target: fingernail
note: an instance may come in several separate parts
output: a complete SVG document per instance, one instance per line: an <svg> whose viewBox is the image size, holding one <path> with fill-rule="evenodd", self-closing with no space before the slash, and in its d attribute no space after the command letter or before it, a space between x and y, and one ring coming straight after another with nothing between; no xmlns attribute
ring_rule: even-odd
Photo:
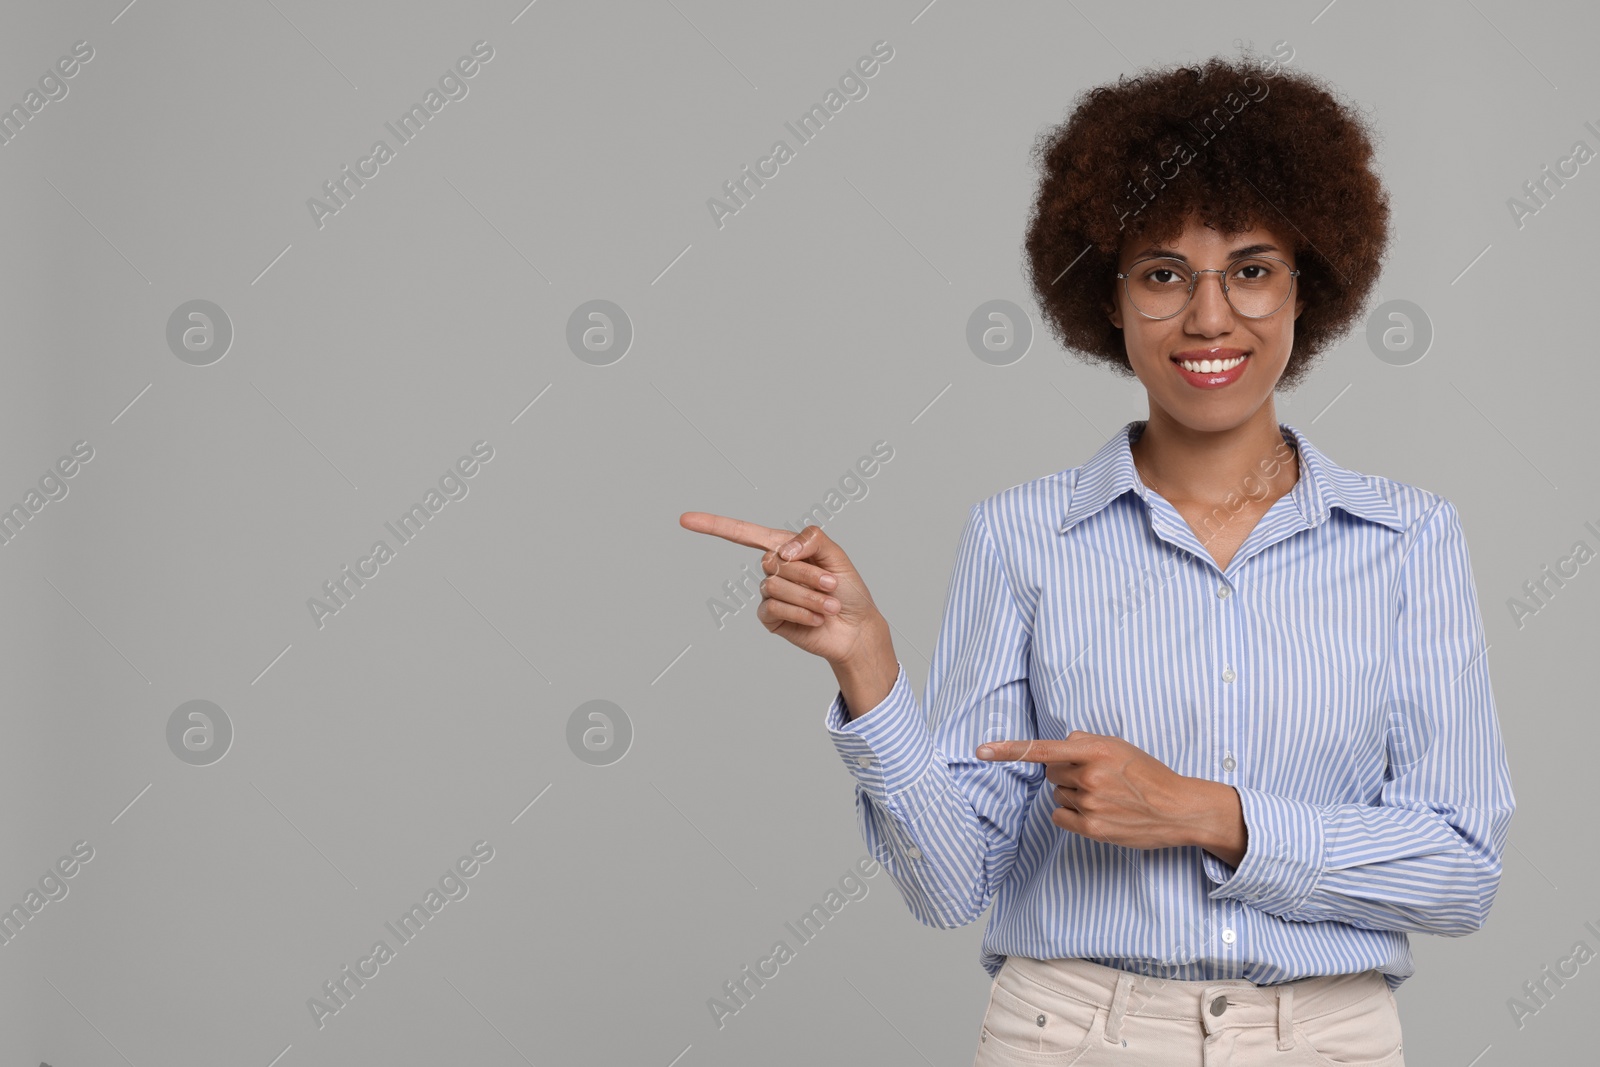
<svg viewBox="0 0 1600 1067"><path fill-rule="evenodd" d="M991 746L987 745L983 745L977 748L977 755L981 758L992 758L995 754L995 749Z"/></svg>
<svg viewBox="0 0 1600 1067"><path fill-rule="evenodd" d="M824 603L825 608L829 611L836 612L840 609L840 603L836 599L829 597L831 598L825 598Z"/></svg>
<svg viewBox="0 0 1600 1067"><path fill-rule="evenodd" d="M835 589L838 583L836 577L830 574L823 574L818 578L819 585L823 588L829 590Z"/></svg>
<svg viewBox="0 0 1600 1067"><path fill-rule="evenodd" d="M791 559L799 550L800 546L797 541L791 541L782 546L779 551L779 555L785 559Z"/></svg>

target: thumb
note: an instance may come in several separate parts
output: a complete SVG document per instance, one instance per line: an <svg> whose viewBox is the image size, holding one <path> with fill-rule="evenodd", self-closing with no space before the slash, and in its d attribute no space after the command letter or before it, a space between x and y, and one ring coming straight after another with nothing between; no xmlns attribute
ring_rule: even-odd
<svg viewBox="0 0 1600 1067"><path fill-rule="evenodd" d="M853 572L851 563L841 547L824 533L818 525L808 525L792 539L779 546L776 550L780 563L798 560L807 560L817 567L836 574Z"/></svg>

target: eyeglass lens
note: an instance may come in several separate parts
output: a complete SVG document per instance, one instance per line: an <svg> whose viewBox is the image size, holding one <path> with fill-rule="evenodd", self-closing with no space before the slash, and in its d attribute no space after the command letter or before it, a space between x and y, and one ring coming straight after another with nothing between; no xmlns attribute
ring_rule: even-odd
<svg viewBox="0 0 1600 1067"><path fill-rule="evenodd" d="M1291 290L1293 278L1286 264L1270 258L1248 258L1230 264L1223 279L1226 299L1236 312L1244 316L1258 318L1272 314L1285 303ZM1199 276L1184 262L1172 259L1151 259L1135 264L1124 281L1129 299L1141 313L1156 318L1165 318L1176 314L1186 307Z"/></svg>

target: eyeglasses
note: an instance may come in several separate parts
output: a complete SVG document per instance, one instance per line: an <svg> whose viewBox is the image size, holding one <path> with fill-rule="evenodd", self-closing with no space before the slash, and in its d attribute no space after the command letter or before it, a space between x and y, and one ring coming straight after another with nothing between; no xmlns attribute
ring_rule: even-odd
<svg viewBox="0 0 1600 1067"><path fill-rule="evenodd" d="M1300 270L1289 268L1286 262L1271 256L1254 256L1237 261L1225 270L1214 268L1195 270L1183 261L1169 258L1152 258L1135 262L1128 273L1117 272L1115 276L1122 280L1130 304L1145 317L1158 320L1171 318L1182 312L1191 300L1201 273L1217 273L1227 303L1240 316L1254 319L1265 318L1277 312L1288 300Z"/></svg>

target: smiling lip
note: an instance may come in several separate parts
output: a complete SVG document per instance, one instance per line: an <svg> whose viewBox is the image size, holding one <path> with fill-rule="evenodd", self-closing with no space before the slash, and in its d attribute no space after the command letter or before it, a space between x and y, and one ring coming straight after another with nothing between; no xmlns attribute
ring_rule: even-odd
<svg viewBox="0 0 1600 1067"><path fill-rule="evenodd" d="M1185 351L1171 356L1171 363L1187 383L1197 388L1207 389L1220 388L1231 384L1242 376L1248 364L1249 353L1243 350L1231 348L1213 348ZM1238 359L1237 364L1227 370L1194 372L1186 369L1181 365L1180 360L1194 362L1206 360L1223 362Z"/></svg>

